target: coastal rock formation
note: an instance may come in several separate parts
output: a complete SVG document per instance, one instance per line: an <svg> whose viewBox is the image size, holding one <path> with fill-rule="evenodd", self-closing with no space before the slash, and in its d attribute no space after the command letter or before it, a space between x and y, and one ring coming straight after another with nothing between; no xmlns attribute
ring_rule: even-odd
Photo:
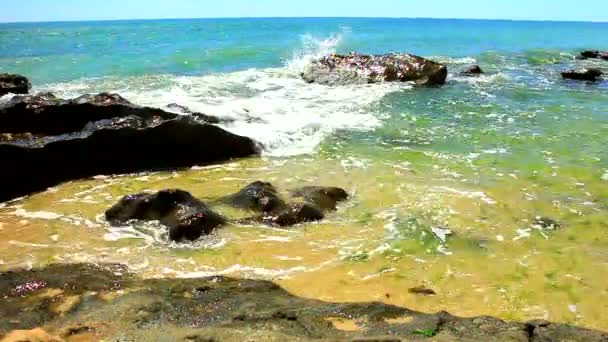
<svg viewBox="0 0 608 342"><path fill-rule="evenodd" d="M10 93L15 94L27 94L31 88L31 85L29 81L26 77L20 75L3 73L0 76L0 96L2 96Z"/></svg>
<svg viewBox="0 0 608 342"><path fill-rule="evenodd" d="M325 217L322 210L313 204L305 203L289 203L286 208L265 214L264 215L240 220L239 223L244 224L263 224L269 226L288 227L303 223L321 221Z"/></svg>
<svg viewBox="0 0 608 342"><path fill-rule="evenodd" d="M477 76L483 74L484 74L484 72L479 65L472 65L462 70L460 74L464 76Z"/></svg>
<svg viewBox="0 0 608 342"><path fill-rule="evenodd" d="M167 104L167 108L174 111L184 114L188 114L201 121L212 124L217 124L225 122L230 122L233 120L225 119L221 119L217 117L193 111L189 108L185 106L175 103Z"/></svg>
<svg viewBox="0 0 608 342"><path fill-rule="evenodd" d="M412 81L419 85L440 85L445 83L448 71L446 66L418 56L404 53L398 53L382 55L363 55L355 53L347 55L332 54L313 62L301 75L306 82L331 85L386 82L392 82L396 81L405 82Z"/></svg>
<svg viewBox="0 0 608 342"><path fill-rule="evenodd" d="M282 210L287 207L284 201L280 197L276 188L270 183L261 181L257 181L248 185L236 193L225 197L219 200L222 202L237 208L245 209L260 212L274 212Z"/></svg>
<svg viewBox="0 0 608 342"><path fill-rule="evenodd" d="M116 204L105 212L106 220L113 225L123 225L132 220L151 221L158 221L169 229L169 239L173 241L193 241L205 235L209 235L213 230L226 223L226 219L209 209L206 204L195 198L188 192L176 189L160 191L154 194L142 193L125 196Z"/></svg>
<svg viewBox="0 0 608 342"><path fill-rule="evenodd" d="M57 264L41 269L16 270L0 273L0 335L14 336L11 331L44 327L45 331L38 331L37 336L60 336L68 340L146 341L152 339L166 341L304 341L315 340L348 341L413 341L422 340L445 341L546 341L603 342L608 340L608 333L540 320L525 322L512 322L493 317L460 318L446 312L424 313L397 306L376 302L354 303L333 303L296 296L270 281L239 279L216 276L196 279L141 279L122 265ZM78 299L68 315L53 314L51 303L61 303L70 298Z"/></svg>
<svg viewBox="0 0 608 342"><path fill-rule="evenodd" d="M334 187L309 186L307 187L303 187L292 191L290 196L301 198L306 201L315 205L324 211L332 211L336 210L337 203L347 200L349 196L347 192L342 188Z"/></svg>
<svg viewBox="0 0 608 342"><path fill-rule="evenodd" d="M599 59L608 60L608 51L588 50L587 50L580 53L580 57L583 59Z"/></svg>
<svg viewBox="0 0 608 342"><path fill-rule="evenodd" d="M25 96L15 96L7 103L0 107L0 133L30 133L36 135L57 135L75 132L83 129L88 123L102 120L117 119L133 116L149 120L167 120L176 118L180 115L154 108L137 106L129 102L118 94L102 93L95 95L84 95L73 99L63 100L50 93L42 93L37 95ZM217 118L208 116L200 120L211 123L220 122Z"/></svg>
<svg viewBox="0 0 608 342"><path fill-rule="evenodd" d="M599 69L593 68L588 69L578 70L572 70L565 72L561 74L564 79L581 80L594 82L598 80L604 73Z"/></svg>
<svg viewBox="0 0 608 342"><path fill-rule="evenodd" d="M0 114L0 157L11 166L0 168L0 202L37 192L65 181L103 175L190 167L196 165L204 165L259 154L259 147L252 139L233 134L213 125L202 123L191 117L133 105L116 95L104 94L80 97L73 100L60 100L48 94L33 97L19 97L8 104Z"/></svg>

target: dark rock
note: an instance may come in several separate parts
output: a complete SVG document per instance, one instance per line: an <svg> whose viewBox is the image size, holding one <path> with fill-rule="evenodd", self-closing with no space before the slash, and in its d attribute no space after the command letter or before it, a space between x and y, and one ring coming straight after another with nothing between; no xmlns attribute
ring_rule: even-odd
<svg viewBox="0 0 608 342"><path fill-rule="evenodd" d="M608 51L588 50L581 52L580 55L583 59L601 59L608 60Z"/></svg>
<svg viewBox="0 0 608 342"><path fill-rule="evenodd" d="M249 138L235 135L213 125L199 123L187 116L164 121L152 118L151 122L136 118L125 119L121 124L117 125L111 120L95 124L88 124L92 130L85 130L66 135L19 141L11 140L11 143L0 143L0 158L5 162L0 170L0 202L37 192L65 181L85 178L100 175L120 174L154 170L164 170L211 164L237 158L255 155L259 152L257 144Z"/></svg>
<svg viewBox="0 0 608 342"><path fill-rule="evenodd" d="M307 186L292 191L291 194L294 197L298 197L303 199L307 202L309 202L315 205L324 211L331 211L336 210L337 203L347 200L349 196L347 192L342 188L334 187Z"/></svg>
<svg viewBox="0 0 608 342"><path fill-rule="evenodd" d="M477 76L481 74L484 74L484 72L480 67L479 65L473 65L464 69L460 74L464 76Z"/></svg>
<svg viewBox="0 0 608 342"><path fill-rule="evenodd" d="M41 326L50 331L61 331L70 326L96 326L95 337L100 340L117 341L143 341L150 340L169 341L180 340L180 336L193 340L242 341L299 341L320 340L343 341L398 341L423 340L430 331L436 337L429 339L440 341L540 341L607 342L608 336L606 332L544 321L523 322L511 322L492 317L459 318L446 312L424 313L381 303L334 303L296 296L270 281L216 277L193 279L142 279L119 265L79 265L59 264L40 269L17 270L0 273L0 336L14 329L30 329ZM36 291L13 296L14 289L26 287L31 283L39 283L50 289L61 289L66 296L89 296L86 305L81 305L68 315L62 316L50 314L44 301L49 300ZM342 318L356 322L358 329L354 331L341 330L327 320ZM105 293L119 298L111 301L89 293ZM196 293L199 288L204 288L204 293L195 297L183 295ZM426 336L417 336L416 331Z"/></svg>
<svg viewBox="0 0 608 342"><path fill-rule="evenodd" d="M233 120L227 119L221 119L215 116L205 114L198 112L193 112L192 110L185 106L174 103L170 103L172 104L167 105L167 108L179 112L183 114L188 114L201 121L212 124L217 124L225 122L230 122Z"/></svg>
<svg viewBox="0 0 608 342"><path fill-rule="evenodd" d="M420 85L440 85L445 83L447 75L447 67L443 65L418 56L402 53L398 53L382 55L364 55L353 53L347 55L340 55L334 54L326 56L312 63L301 75L306 82L333 85L338 84L361 83L374 83L386 81L390 82L397 81L404 82L413 81Z"/></svg>
<svg viewBox="0 0 608 342"><path fill-rule="evenodd" d="M412 294L428 296L432 296L437 294L436 293L434 290L427 288L423 286L420 286L416 287L408 289L408 292Z"/></svg>
<svg viewBox="0 0 608 342"><path fill-rule="evenodd" d="M270 226L287 227L303 223L320 221L325 218L323 212L317 207L313 205L305 203L290 203L285 210L277 211L260 216L240 220L239 223L244 224L250 224L259 223Z"/></svg>
<svg viewBox="0 0 608 342"><path fill-rule="evenodd" d="M260 212L273 212L282 210L287 207L284 201L280 197L277 190L271 183L261 181L257 181L248 185L236 193L225 197L219 200L222 202L237 208L245 209Z"/></svg>
<svg viewBox="0 0 608 342"><path fill-rule="evenodd" d="M16 96L7 103L0 107L0 133L30 133L36 135L57 135L71 133L81 130L90 122L135 116L149 120L165 120L177 118L177 114L169 113L159 109L138 106L131 103L117 94L102 93L95 95L84 95L74 99L65 100L56 97L50 93L42 93L37 95L23 96Z"/></svg>
<svg viewBox="0 0 608 342"><path fill-rule="evenodd" d="M180 190L164 190L154 194L142 193L125 196L116 204L105 212L105 216L107 221L114 225L124 224L132 220L157 221L168 227L170 240L175 241L189 240L193 241L205 235L209 235L214 229L225 224L226 219L211 210L201 201L193 197L190 193Z"/></svg>
<svg viewBox="0 0 608 342"><path fill-rule="evenodd" d="M599 69L593 68L578 70L572 70L565 72L561 74L564 79L581 80L594 82L598 80L598 78L602 76L603 72Z"/></svg>
<svg viewBox="0 0 608 342"><path fill-rule="evenodd" d="M0 76L0 96L2 96L10 93L15 94L27 94L31 88L31 85L29 81L26 77L19 75L2 73Z"/></svg>

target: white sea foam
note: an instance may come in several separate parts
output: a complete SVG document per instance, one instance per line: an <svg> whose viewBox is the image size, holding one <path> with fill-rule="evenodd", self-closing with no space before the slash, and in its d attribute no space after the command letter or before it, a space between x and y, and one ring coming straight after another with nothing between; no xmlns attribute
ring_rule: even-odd
<svg viewBox="0 0 608 342"><path fill-rule="evenodd" d="M51 84L35 90L40 91L51 91L62 97L74 97L82 94L106 91L119 93L136 104L158 107L164 107L171 102L187 106L192 110L236 120L224 126L229 131L254 138L265 146L265 154L279 156L312 153L323 139L337 130L369 130L379 125L381 119L373 104L389 93L411 87L411 85L391 83L368 85L352 85L331 87L315 84L307 84L299 76L305 65L315 58L332 52L342 39L342 35L333 35L326 39L319 39L305 34L302 38L302 48L281 68L253 69L235 72L197 76L149 75L134 77L109 77L79 80L67 83Z"/></svg>

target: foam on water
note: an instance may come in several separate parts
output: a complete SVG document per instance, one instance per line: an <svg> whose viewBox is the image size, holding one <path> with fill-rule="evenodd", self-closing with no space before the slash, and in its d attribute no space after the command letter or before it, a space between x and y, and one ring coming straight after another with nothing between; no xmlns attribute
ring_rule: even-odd
<svg viewBox="0 0 608 342"><path fill-rule="evenodd" d="M238 72L193 76L150 75L135 77L110 77L80 80L66 83L50 84L35 90L53 92L62 97L74 97L82 94L106 91L119 93L134 103L161 108L170 103L177 103L187 106L193 110L221 117L235 119L234 123L227 124L223 127L234 133L251 137L262 143L268 155L281 156L311 153L323 139L337 130L369 130L380 124L382 118L373 105L386 94L411 87L403 84L352 85L335 87L306 83L299 77L303 68L314 59L334 51L341 40L342 35L333 35L326 39L319 39L305 34L302 38L302 47L282 68L251 69Z"/></svg>

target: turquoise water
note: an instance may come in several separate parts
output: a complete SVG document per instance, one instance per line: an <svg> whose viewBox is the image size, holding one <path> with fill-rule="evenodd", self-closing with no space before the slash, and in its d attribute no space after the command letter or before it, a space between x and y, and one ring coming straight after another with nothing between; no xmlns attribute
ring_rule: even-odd
<svg viewBox="0 0 608 342"><path fill-rule="evenodd" d="M225 129L255 138L266 146L262 159L239 161L216 169L198 169L179 173L74 182L24 201L16 207L0 210L6 229L0 231L1 267L8 268L58 260L123 261L146 275L235 273L277 279L297 295L332 300L386 300L384 293L404 293L403 289L426 284L439 292L437 300L414 300L406 294L393 294L391 303L428 311L447 310L464 315L492 314L515 319L546 318L608 330L601 313L608 310L605 276L608 265L608 83L564 82L559 71L594 66L608 71L607 61L574 59L581 49L608 49L608 23L527 22L413 19L335 19L236 19L0 24L0 72L17 72L32 78L35 91L51 91L64 98L100 91L118 92L136 104L162 107L175 102L206 113L234 119ZM170 247L138 231L116 231L95 219L124 192L181 186L202 198L218 197L256 179L269 180L284 190L301 183L343 186L355 196L323 225L280 232L244 227L228 228L212 241L213 249ZM303 82L298 74L314 59L328 53L353 51L368 53L407 51L448 64L448 84L439 88L416 88L409 84L344 85L331 87ZM551 217L563 228L552 232L532 226L535 216ZM476 79L458 76L460 69L477 63L488 73ZM454 234L442 237L445 228ZM91 231L81 229L84 221Z"/></svg>

